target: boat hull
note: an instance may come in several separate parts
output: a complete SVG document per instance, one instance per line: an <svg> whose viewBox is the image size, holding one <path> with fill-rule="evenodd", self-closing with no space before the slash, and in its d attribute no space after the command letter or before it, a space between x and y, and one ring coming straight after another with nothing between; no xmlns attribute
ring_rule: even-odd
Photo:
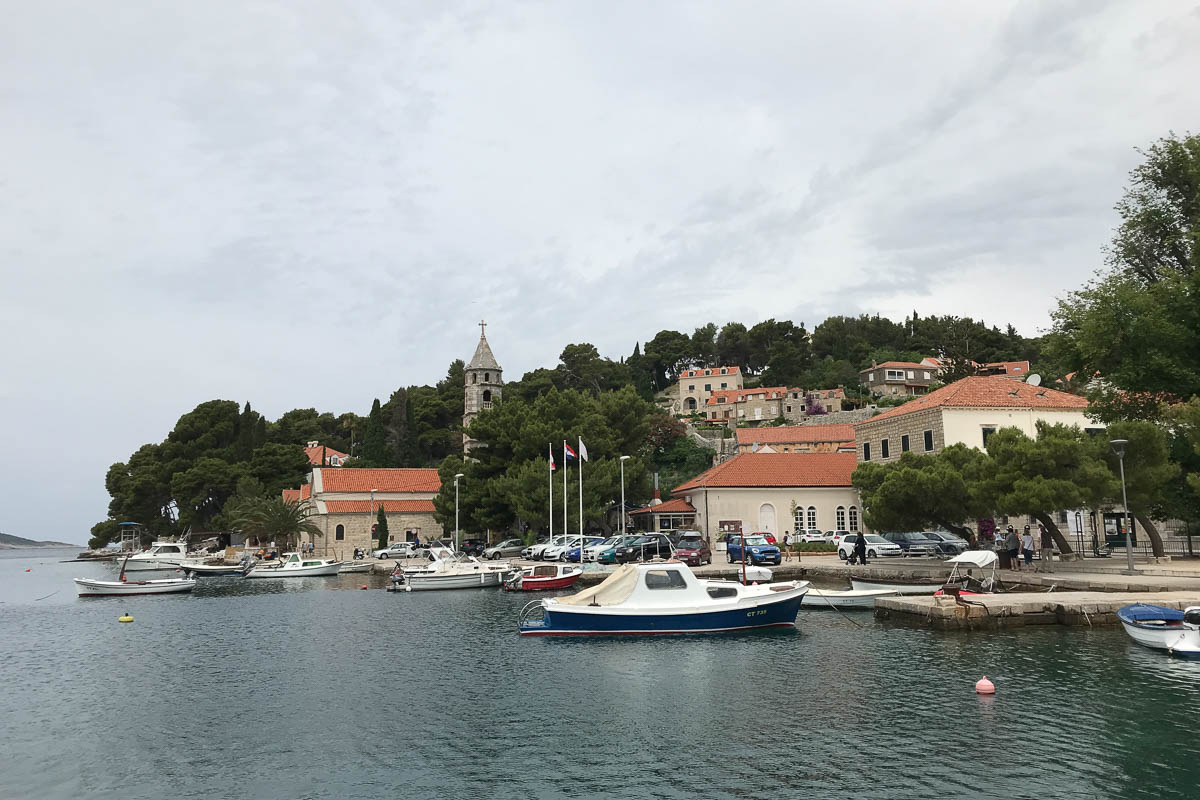
<svg viewBox="0 0 1200 800"><path fill-rule="evenodd" d="M1200 657L1200 629L1193 623L1184 622L1179 618L1183 616L1179 611L1153 606L1137 604L1118 610L1118 617L1127 635L1136 643L1151 649L1161 650L1177 656L1195 658ZM1163 612L1164 618L1155 618L1155 612ZM1171 615L1170 619L1165 618L1167 614Z"/></svg>
<svg viewBox="0 0 1200 800"><path fill-rule="evenodd" d="M79 597L126 596L148 594L160 594L190 592L195 588L197 581L193 579L169 579L145 581L106 581L74 578Z"/></svg>
<svg viewBox="0 0 1200 800"><path fill-rule="evenodd" d="M882 597L897 596L898 592L888 589L837 591L819 590L810 588L806 596L802 609L817 610L833 608L840 609L873 609L876 599Z"/></svg>
<svg viewBox="0 0 1200 800"><path fill-rule="evenodd" d="M852 589L856 591L865 590L885 590L904 595L933 595L943 588L943 583L919 584L897 583L852 577L851 581Z"/></svg>
<svg viewBox="0 0 1200 800"><path fill-rule="evenodd" d="M716 633L778 627L794 627L796 617L804 597L805 590L794 590L777 600L773 599L752 605L702 611L688 611L643 613L585 612L586 607L574 607L578 610L567 611L566 607L544 606L544 620L521 625L520 635L646 635Z"/></svg>
<svg viewBox="0 0 1200 800"><path fill-rule="evenodd" d="M302 567L290 569L275 567L256 567L250 570L244 577L248 578L284 578L307 577L320 577L338 575L341 566L340 562L312 567Z"/></svg>
<svg viewBox="0 0 1200 800"><path fill-rule="evenodd" d="M495 571L481 571L461 574L414 574L405 576L404 582L411 590L416 591L463 589L500 586L506 573Z"/></svg>
<svg viewBox="0 0 1200 800"><path fill-rule="evenodd" d="M171 559L167 558L157 558L143 559L129 558L124 567L125 571L164 571L177 569L182 566L184 559L182 558Z"/></svg>
<svg viewBox="0 0 1200 800"><path fill-rule="evenodd" d="M520 580L505 584L505 588L512 591L540 591L569 588L578 580L582 573L575 574L561 577L545 578L521 577Z"/></svg>

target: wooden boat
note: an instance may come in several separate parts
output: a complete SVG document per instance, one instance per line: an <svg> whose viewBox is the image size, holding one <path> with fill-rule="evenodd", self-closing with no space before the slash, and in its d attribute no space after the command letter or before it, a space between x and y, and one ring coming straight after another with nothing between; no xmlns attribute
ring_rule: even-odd
<svg viewBox="0 0 1200 800"><path fill-rule="evenodd" d="M234 576L244 576L250 566L246 563L234 565L218 564L214 565L197 562L184 562L179 567L187 577L211 577Z"/></svg>
<svg viewBox="0 0 1200 800"><path fill-rule="evenodd" d="M575 583L582 574L583 568L564 564L545 564L526 567L505 581L504 586L505 590L520 591L537 591L567 588Z"/></svg>
<svg viewBox="0 0 1200 800"><path fill-rule="evenodd" d="M285 553L285 559L280 563L268 566L257 564L246 573L245 578L277 578L330 576L338 574L342 562L330 559L302 558L300 553Z"/></svg>
<svg viewBox="0 0 1200 800"><path fill-rule="evenodd" d="M185 578L174 578L138 581L130 581L126 579L125 565L132 557L125 558L117 581L112 581L78 578L73 579L80 597L114 596L126 596L144 594L156 594L188 592L195 588L197 580Z"/></svg>
<svg viewBox="0 0 1200 800"><path fill-rule="evenodd" d="M602 583L571 596L533 601L523 608L517 620L521 635L679 634L722 632L774 627L792 627L809 584L805 580L752 586L724 580L699 579L682 562L669 561L661 563L627 564L619 567Z"/></svg>
<svg viewBox="0 0 1200 800"><path fill-rule="evenodd" d="M810 587L801 608L811 610L817 610L833 608L841 610L850 609L869 609L874 607L876 599L880 597L897 596L898 592L888 589L847 590L840 591L823 590Z"/></svg>
<svg viewBox="0 0 1200 800"><path fill-rule="evenodd" d="M1200 657L1200 606L1189 607L1182 611L1155 605L1137 603L1122 607L1117 614L1126 633L1137 643L1153 649L1164 650L1173 655L1188 657Z"/></svg>

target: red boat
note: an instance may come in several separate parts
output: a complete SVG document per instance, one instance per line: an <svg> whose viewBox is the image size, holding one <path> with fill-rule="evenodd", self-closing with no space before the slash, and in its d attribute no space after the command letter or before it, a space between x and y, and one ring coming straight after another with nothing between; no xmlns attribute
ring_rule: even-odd
<svg viewBox="0 0 1200 800"><path fill-rule="evenodd" d="M582 567L565 564L542 564L524 568L503 584L505 589L515 591L537 591L567 588L576 582L583 572Z"/></svg>

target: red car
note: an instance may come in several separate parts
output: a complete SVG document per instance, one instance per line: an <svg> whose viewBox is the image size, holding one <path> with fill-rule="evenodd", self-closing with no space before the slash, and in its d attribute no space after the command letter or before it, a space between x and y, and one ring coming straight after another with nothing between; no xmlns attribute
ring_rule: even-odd
<svg viewBox="0 0 1200 800"><path fill-rule="evenodd" d="M698 566L712 563L712 555L709 545L702 537L684 537L679 540L675 548L674 557L690 566Z"/></svg>
<svg viewBox="0 0 1200 800"><path fill-rule="evenodd" d="M776 538L772 533L761 531L757 531L759 532L754 532L748 535L756 535L765 537L768 543L772 545L778 545Z"/></svg>

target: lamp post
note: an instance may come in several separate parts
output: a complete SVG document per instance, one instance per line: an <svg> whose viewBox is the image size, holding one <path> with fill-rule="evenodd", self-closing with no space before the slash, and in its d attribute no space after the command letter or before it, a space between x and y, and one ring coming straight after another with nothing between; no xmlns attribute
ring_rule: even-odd
<svg viewBox="0 0 1200 800"><path fill-rule="evenodd" d="M373 488L369 490L370 492L370 515L371 519L368 524L370 527L371 534L376 534L369 538L376 539L375 545L378 545L377 535L377 531L375 527L375 494L377 489ZM371 552L369 547L368 549L368 554Z"/></svg>
<svg viewBox="0 0 1200 800"><path fill-rule="evenodd" d="M620 469L621 491L620 530L621 536L625 535L626 530L625 519L626 508L625 503L624 463L632 457L624 455L619 458Z"/></svg>
<svg viewBox="0 0 1200 800"><path fill-rule="evenodd" d="M1114 453L1118 456L1122 486L1122 495L1125 520L1125 544L1127 556L1127 575L1135 575L1132 556L1132 546L1130 534L1130 524L1131 520L1128 507L1123 463L1123 459L1128 440L1120 439L1113 439L1110 443Z"/></svg>
<svg viewBox="0 0 1200 800"><path fill-rule="evenodd" d="M457 552L459 548L459 479L465 476L463 473L459 473L454 476L455 496L455 551Z"/></svg>

